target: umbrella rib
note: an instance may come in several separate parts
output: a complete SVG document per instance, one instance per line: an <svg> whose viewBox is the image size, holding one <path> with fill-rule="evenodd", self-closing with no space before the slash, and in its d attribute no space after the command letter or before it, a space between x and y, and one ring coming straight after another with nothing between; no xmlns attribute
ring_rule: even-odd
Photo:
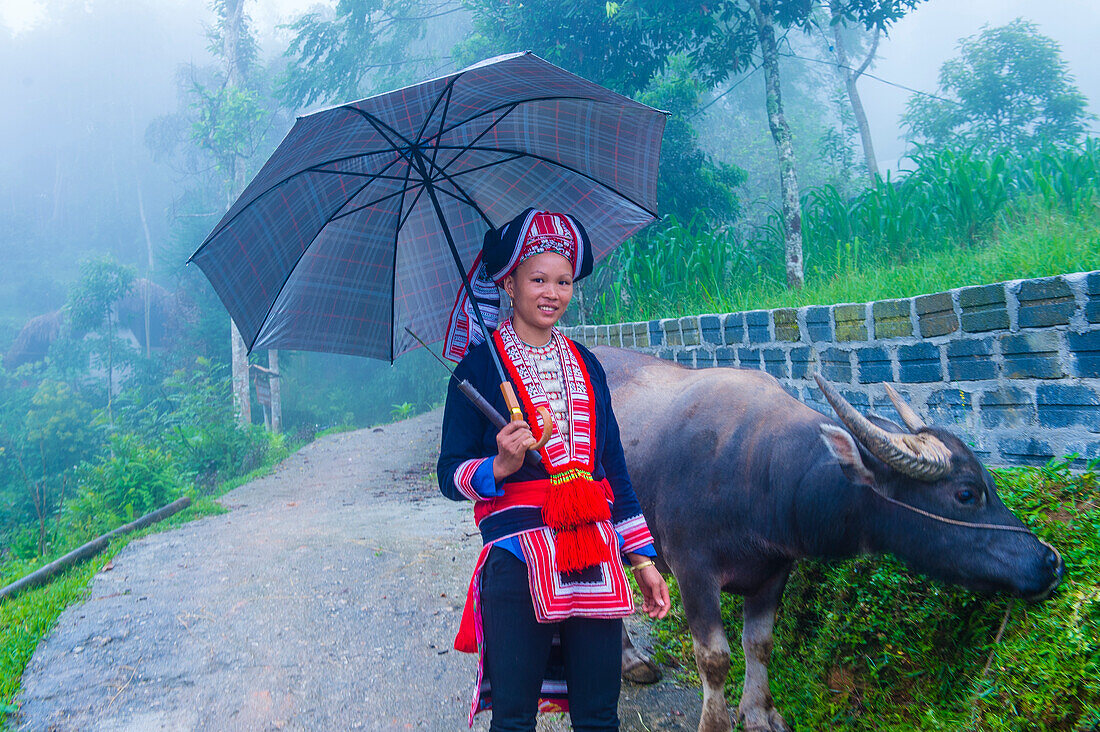
<svg viewBox="0 0 1100 732"><path fill-rule="evenodd" d="M419 200L425 189L423 185L421 185L408 209L404 214L404 216L401 220L400 227L404 227L405 224L419 201ZM402 205L403 207L403 200Z"/></svg>
<svg viewBox="0 0 1100 732"><path fill-rule="evenodd" d="M447 96L447 103L449 106L450 95L457 80L464 75L464 72L460 72L449 80L443 91L438 95L436 99L421 125L416 135L416 139L420 141L425 130L431 118L444 96ZM445 120L446 111L443 116Z"/></svg>
<svg viewBox="0 0 1100 732"><path fill-rule="evenodd" d="M455 183L443 169L432 163L420 152L418 147L409 142L405 137L384 122L368 112L354 107L347 107L361 116L373 126L375 130L393 144L386 132L386 130L410 147L409 151L396 150L400 155L407 159L411 168L414 164L412 159L415 148L419 160L430 165L456 188L465 198L463 202L474 208L490 227L494 226L491 220L462 187ZM429 173L420 165L420 175L423 176ZM432 181L424 180L423 185L433 185Z"/></svg>
<svg viewBox="0 0 1100 732"><path fill-rule="evenodd" d="M447 114L449 110L453 89L453 82L447 90L446 99L440 120L439 129L435 138L438 140L444 126L446 122ZM435 168L439 149L437 147L432 150L431 165ZM423 131L426 127L426 121L417 137L418 143L422 142L421 137Z"/></svg>
<svg viewBox="0 0 1100 732"><path fill-rule="evenodd" d="M408 181L412 171L412 165L408 165L406 169L405 182L401 189L401 199L396 211L396 217L399 223L395 228L392 250L393 254L391 262L391 272L390 325L389 329L390 341L390 361L392 365L394 358L394 346L396 274L397 246L402 224L401 219L405 193L408 191Z"/></svg>
<svg viewBox="0 0 1100 732"><path fill-rule="evenodd" d="M476 150L482 152L492 152L507 153L522 157L532 158L563 169L580 176L602 187L623 199L654 218L658 218L658 214L615 188L584 172L568 165L537 154L524 151L505 148L441 146L445 149L457 149L463 151ZM495 164L501 164L502 161Z"/></svg>
<svg viewBox="0 0 1100 732"><path fill-rule="evenodd" d="M259 194L245 205L227 221L222 225L218 226L204 241L188 259L189 264L196 256L202 252L209 243L226 229L243 213L247 210L257 201L297 177L310 172L332 172L317 170L315 165L298 171L275 183ZM353 159L384 153L394 153L399 156L386 167L403 159L398 150L391 149L381 150L340 157L317 164L319 166L328 165Z"/></svg>
<svg viewBox="0 0 1100 732"><path fill-rule="evenodd" d="M472 140L464 147L463 151L476 144L493 129L518 107L518 103L510 106L507 111L495 120L483 130ZM443 165L440 169L445 170L453 164L460 158L462 153L460 153ZM437 144L435 146L436 152L441 147ZM435 157L433 156L432 164L435 166Z"/></svg>
<svg viewBox="0 0 1100 732"><path fill-rule="evenodd" d="M348 171L330 170L320 167L322 165L327 165L332 163L323 163L306 169L302 172L313 172L340 175L346 175L354 177L367 177L372 179L395 180L404 180L406 177L400 176L384 175L385 171L392 167L404 159L398 154L394 159L385 164L377 173L362 173L354 171Z"/></svg>
<svg viewBox="0 0 1100 732"><path fill-rule="evenodd" d="M315 169L310 172L323 173L337 175L344 175L352 177L365 178L369 178L372 180L379 180L402 181L407 178L402 175L390 175L354 172L348 171L329 170L319 169Z"/></svg>
<svg viewBox="0 0 1100 732"><path fill-rule="evenodd" d="M249 353L258 339L270 317L275 305L285 288L287 283L301 261L328 224L332 221L334 217L347 202L342 205L335 210L318 229L309 242L300 252L293 266L289 268L283 282L276 291L276 295L268 309L258 329L248 345ZM350 198L353 198L370 184L369 181L359 188Z"/></svg>
<svg viewBox="0 0 1100 732"><path fill-rule="evenodd" d="M361 205L332 217L326 224L352 215L367 208L371 207L389 199L393 198L406 192L407 188L402 187L395 191L386 195L369 202ZM345 207L350 200L344 203Z"/></svg>
<svg viewBox="0 0 1100 732"><path fill-rule="evenodd" d="M477 172L490 167L507 163L524 157L518 154L510 154L509 158L490 162L460 171L448 174L453 178ZM442 168L445 169L449 163Z"/></svg>
<svg viewBox="0 0 1100 732"><path fill-rule="evenodd" d="M615 102L597 100L590 97L566 95L552 95L541 97L534 97L502 103L498 106L483 110L453 124L440 132L439 136L448 133L459 127L508 107L517 107L524 104L545 101L578 101L619 107L619 103ZM426 138L429 140L434 138Z"/></svg>
<svg viewBox="0 0 1100 732"><path fill-rule="evenodd" d="M434 189L447 194L453 198L475 209L490 228L495 228L494 223L477 204L466 190L453 180L451 176L437 168L438 172L461 194L462 198L434 184Z"/></svg>

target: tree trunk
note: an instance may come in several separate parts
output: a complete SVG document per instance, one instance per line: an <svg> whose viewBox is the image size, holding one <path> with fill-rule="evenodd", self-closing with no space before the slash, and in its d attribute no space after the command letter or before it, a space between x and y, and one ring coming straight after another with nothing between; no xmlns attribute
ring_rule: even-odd
<svg viewBox="0 0 1100 732"><path fill-rule="evenodd" d="M226 79L228 87L239 87L243 84L244 72L239 54L241 35L244 31L243 0L226 0L224 5L225 9L225 21L222 29L223 53L226 63ZM239 422L243 427L252 423L250 396L249 373L247 349L235 323L231 324L232 375L234 398ZM227 208L231 206L234 199L244 188L243 178L243 167L234 159L231 171L231 185L228 197Z"/></svg>
<svg viewBox="0 0 1100 732"><path fill-rule="evenodd" d="M837 1L833 0L831 7L833 16L834 48L839 67L844 79L847 92L860 135L868 174L872 185L876 183L879 173L868 121L857 87L858 79L867 68L876 54L880 33L876 30L872 45L867 56L858 69L851 68L842 37L842 23L838 20L839 8Z"/></svg>
<svg viewBox="0 0 1100 732"><path fill-rule="evenodd" d="M281 382L279 367L278 350L269 350L268 354L269 368L273 373L269 375L271 422L271 430L276 433L281 432Z"/></svg>
<svg viewBox="0 0 1100 732"><path fill-rule="evenodd" d="M249 426L252 422L249 379L249 371L246 346L235 323L231 319L232 374L233 398L238 420L241 426Z"/></svg>
<svg viewBox="0 0 1100 732"><path fill-rule="evenodd" d="M774 0L748 0L757 19L757 30L766 82L766 105L770 129L777 151L780 173L780 182L785 244L785 259L787 283L790 289L801 289L804 283L800 201L799 189L791 133L785 117L782 103L777 45L775 36L774 15Z"/></svg>
<svg viewBox="0 0 1100 732"><path fill-rule="evenodd" d="M81 560L96 555L105 548L113 538L158 522L176 513L190 505L191 497L185 496L136 520L104 534L24 577L0 589L0 599L11 596L22 590L41 584L58 572Z"/></svg>

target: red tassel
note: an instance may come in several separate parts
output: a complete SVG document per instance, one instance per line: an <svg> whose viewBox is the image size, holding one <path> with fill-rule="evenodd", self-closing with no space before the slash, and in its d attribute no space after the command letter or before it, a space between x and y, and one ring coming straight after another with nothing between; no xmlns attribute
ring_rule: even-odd
<svg viewBox="0 0 1100 732"><path fill-rule="evenodd" d="M610 508L602 490L598 484L589 479L577 477L555 486L550 490L542 510L543 519L548 526L556 530L584 525L611 519Z"/></svg>
<svg viewBox="0 0 1100 732"><path fill-rule="evenodd" d="M554 536L555 544L556 567L559 572L574 572L610 560L608 547L595 524L586 524L576 527L556 531Z"/></svg>

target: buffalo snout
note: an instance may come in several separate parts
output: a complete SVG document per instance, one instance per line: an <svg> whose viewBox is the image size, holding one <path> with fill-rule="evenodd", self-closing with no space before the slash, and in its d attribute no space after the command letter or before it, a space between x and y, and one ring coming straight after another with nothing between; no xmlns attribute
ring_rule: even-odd
<svg viewBox="0 0 1100 732"><path fill-rule="evenodd" d="M1053 546L1038 538L1039 543L1045 548L1041 560L1041 571L1040 576L1046 580L1045 585L1036 591L1028 592L1028 588L1023 588L1019 595L1029 602L1038 602L1049 598L1061 582L1064 577L1065 568L1064 561L1060 553Z"/></svg>

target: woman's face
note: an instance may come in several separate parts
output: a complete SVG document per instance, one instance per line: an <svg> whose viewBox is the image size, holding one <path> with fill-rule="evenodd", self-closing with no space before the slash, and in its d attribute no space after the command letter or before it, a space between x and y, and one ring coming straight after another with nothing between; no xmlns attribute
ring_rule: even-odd
<svg viewBox="0 0 1100 732"><path fill-rule="evenodd" d="M544 252L524 260L504 282L504 288L513 302L514 318L519 324L540 332L548 330L554 326L563 314L571 299L573 292L573 267L565 257L552 252Z"/></svg>

